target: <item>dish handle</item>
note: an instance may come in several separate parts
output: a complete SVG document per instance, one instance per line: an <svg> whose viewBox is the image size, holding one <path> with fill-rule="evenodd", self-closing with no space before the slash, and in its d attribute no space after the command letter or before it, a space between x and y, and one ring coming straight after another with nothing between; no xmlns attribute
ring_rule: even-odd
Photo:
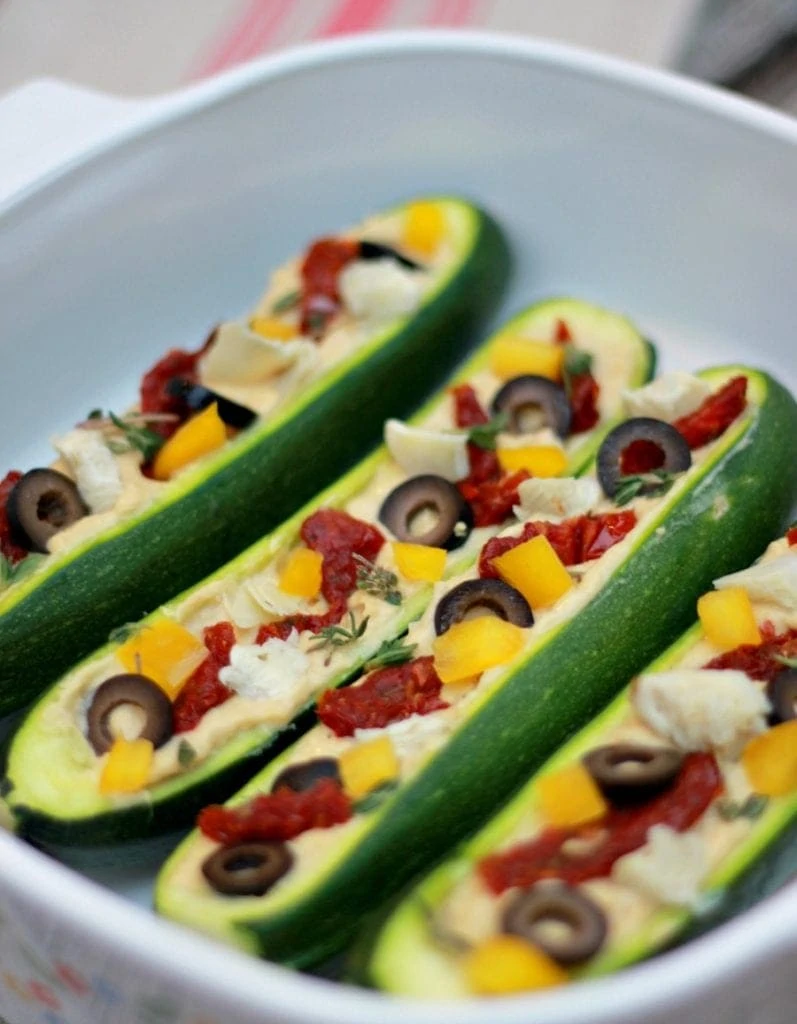
<svg viewBox="0 0 797 1024"><path fill-rule="evenodd" d="M17 193L80 155L117 131L141 119L163 101L156 99L124 99L51 78L42 78L30 82L0 97L0 135L3 157L0 161L0 205Z"/></svg>

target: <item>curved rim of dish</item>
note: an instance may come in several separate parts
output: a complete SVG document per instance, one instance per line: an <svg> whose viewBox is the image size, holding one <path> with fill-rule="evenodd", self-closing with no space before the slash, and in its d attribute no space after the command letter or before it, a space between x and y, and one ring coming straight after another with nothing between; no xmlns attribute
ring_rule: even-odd
<svg viewBox="0 0 797 1024"><path fill-rule="evenodd" d="M0 833L0 861L4 867L2 884L41 915L57 919L62 928L123 955L126 963L174 981L182 988L248 1013L272 1012L291 1024L448 1024L527 1024L532 1010L536 1024L604 1024L661 1007L662 992L679 1004L701 997L773 953L797 948L797 931L790 922L797 913L797 887L787 888L739 918L684 947L623 971L622 975L585 982L553 992L468 1003L400 999L299 974L230 949L219 961L219 944L160 918L25 845L15 837ZM562 74L603 81L743 126L787 143L797 143L797 120L711 86L563 44L496 33L453 30L418 30L369 34L300 46L259 60L153 102L142 103L142 120L110 133L107 138L14 194L0 212L7 216L92 162L136 139L154 133L274 79L331 64L391 56L477 56L532 63Z"/></svg>

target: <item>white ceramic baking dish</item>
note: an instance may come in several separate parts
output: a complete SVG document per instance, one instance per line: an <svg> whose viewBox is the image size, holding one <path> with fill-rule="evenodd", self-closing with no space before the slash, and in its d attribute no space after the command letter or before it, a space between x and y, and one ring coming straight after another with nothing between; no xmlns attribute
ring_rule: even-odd
<svg viewBox="0 0 797 1024"><path fill-rule="evenodd" d="M570 292L629 312L660 344L664 365L695 366L739 357L766 366L797 386L793 349L797 319L797 121L670 76L549 44L504 37L439 32L366 37L289 52L169 97L138 105L51 82L36 83L0 102L0 419L0 466L27 465L47 454L41 440L98 402L128 399L140 369L171 344L195 344L210 324L245 307L269 267L312 237L414 192L457 191L485 203L508 227L517 253L517 277L505 312L538 296ZM150 856L139 854L126 868L110 853L84 865L94 882L0 833L0 1013L14 1024L229 1024L670 1024L674 1018L708 1024L792 1024L797 993L797 890L788 887L750 913L689 946L615 977L539 997L456 1005L402 1003L262 964L154 918L147 909Z"/></svg>

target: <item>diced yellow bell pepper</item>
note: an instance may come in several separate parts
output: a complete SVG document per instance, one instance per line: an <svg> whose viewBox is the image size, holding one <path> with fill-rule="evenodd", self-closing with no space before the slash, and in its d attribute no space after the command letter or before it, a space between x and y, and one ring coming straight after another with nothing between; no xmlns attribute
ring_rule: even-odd
<svg viewBox="0 0 797 1024"><path fill-rule="evenodd" d="M561 378L565 351L564 346L541 341L537 341L513 335L507 335L497 338L490 348L490 364L493 372L500 380L508 380L518 376L528 374L542 376L558 382Z"/></svg>
<svg viewBox="0 0 797 1024"><path fill-rule="evenodd" d="M760 645L762 640L749 596L743 588L736 587L707 593L698 600L698 613L707 641L722 651L732 650L743 644Z"/></svg>
<svg viewBox="0 0 797 1024"><path fill-rule="evenodd" d="M504 553L492 561L502 579L521 592L533 609L543 608L552 605L574 586L573 579L548 540L542 536L537 536Z"/></svg>
<svg viewBox="0 0 797 1024"><path fill-rule="evenodd" d="M155 480L168 480L177 472L197 459L216 450L225 444L227 437L226 427L218 413L216 402L185 422L163 445L156 454L152 469Z"/></svg>
<svg viewBox="0 0 797 1024"><path fill-rule="evenodd" d="M265 338L272 340L289 340L294 338L299 334L297 326L276 317L254 317L250 322L251 330Z"/></svg>
<svg viewBox="0 0 797 1024"><path fill-rule="evenodd" d="M570 828L602 819L608 811L607 802L591 775L581 762L578 761L552 774L542 776L537 784L537 792L540 803L540 810L547 823L555 827Z"/></svg>
<svg viewBox="0 0 797 1024"><path fill-rule="evenodd" d="M298 547L291 552L286 561L279 578L279 588L285 593L302 598L311 599L315 598L321 590L322 580L323 555L308 548Z"/></svg>
<svg viewBox="0 0 797 1024"><path fill-rule="evenodd" d="M435 202L418 201L410 204L405 216L403 232L403 245L423 256L430 257L434 256L445 234L446 226L444 214L442 210Z"/></svg>
<svg viewBox="0 0 797 1024"><path fill-rule="evenodd" d="M464 620L452 626L444 633L436 638L433 645L434 667L440 679L445 683L455 683L478 675L487 670L512 660L523 648L526 638L525 630L491 614L487 614L468 620Z"/></svg>
<svg viewBox="0 0 797 1024"><path fill-rule="evenodd" d="M99 786L101 793L134 793L144 788L149 780L154 754L154 747L152 741L145 739L127 740L119 738L114 741L103 766Z"/></svg>
<svg viewBox="0 0 797 1024"><path fill-rule="evenodd" d="M554 445L540 445L515 448L497 448L497 455L501 468L506 472L511 473L525 469L534 477L541 478L550 478L560 476L567 467L568 460L562 448Z"/></svg>
<svg viewBox="0 0 797 1024"><path fill-rule="evenodd" d="M442 578L445 569L447 554L445 549L417 544L400 542L393 542L392 546L394 558L399 572L405 579L412 581L436 582Z"/></svg>
<svg viewBox="0 0 797 1024"><path fill-rule="evenodd" d="M794 793L797 789L797 719L793 719L775 726L752 740L746 745L742 755L742 762L752 789L757 793L767 796L780 796Z"/></svg>
<svg viewBox="0 0 797 1024"><path fill-rule="evenodd" d="M146 676L159 685L172 701L176 697L185 681L208 656L208 652L202 641L173 620L163 618L137 632L116 650L116 657L128 672Z"/></svg>
<svg viewBox="0 0 797 1024"><path fill-rule="evenodd" d="M378 787L397 778L400 772L400 765L394 747L388 735L348 748L339 757L338 762L339 770L344 790L352 800L359 800Z"/></svg>
<svg viewBox="0 0 797 1024"><path fill-rule="evenodd" d="M468 953L464 962L464 970L470 988L476 994L486 996L508 994L552 987L566 983L569 979L567 972L539 948L516 936L508 935L495 935L481 943Z"/></svg>

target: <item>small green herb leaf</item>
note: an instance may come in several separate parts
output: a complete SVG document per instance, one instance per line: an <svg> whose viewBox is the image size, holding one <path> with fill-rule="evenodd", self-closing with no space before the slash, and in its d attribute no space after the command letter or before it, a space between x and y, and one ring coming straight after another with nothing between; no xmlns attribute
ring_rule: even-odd
<svg viewBox="0 0 797 1024"><path fill-rule="evenodd" d="M565 347L563 370L564 374L568 377L590 373L592 372L593 358L592 354L577 348L573 343L568 343Z"/></svg>
<svg viewBox="0 0 797 1024"><path fill-rule="evenodd" d="M102 419L103 415L102 409L96 408L91 410L88 414L86 418L88 421Z"/></svg>
<svg viewBox="0 0 797 1024"><path fill-rule="evenodd" d="M197 755L196 751L190 743L186 740L182 739L179 744L177 754L178 764L184 768L189 767L196 759Z"/></svg>
<svg viewBox="0 0 797 1024"><path fill-rule="evenodd" d="M793 669L797 669L797 657L789 657L782 655L775 655L775 660L787 667Z"/></svg>
<svg viewBox="0 0 797 1024"><path fill-rule="evenodd" d="M366 615L360 623L357 623L354 613L350 611L349 616L350 628L346 628L340 625L334 625L322 628L318 634L318 641L308 649L314 651L325 649L330 646L337 647L344 646L355 642L363 636L366 630L369 619Z"/></svg>
<svg viewBox="0 0 797 1024"><path fill-rule="evenodd" d="M123 433L128 450L138 450L143 454L145 461L151 459L163 444L164 439L161 435L146 427L131 423L117 416L113 412L109 412L110 421Z"/></svg>
<svg viewBox="0 0 797 1024"><path fill-rule="evenodd" d="M740 819L756 820L763 814L768 805L768 797L755 793L750 795L741 803L728 799L721 800L716 804L717 810L721 818L726 821L732 821Z"/></svg>
<svg viewBox="0 0 797 1024"><path fill-rule="evenodd" d="M639 496L658 497L667 493L673 485L676 478L675 474L662 470L657 470L652 472L625 476L620 478L619 486L614 496L614 501L617 506L622 506L629 503Z"/></svg>
<svg viewBox="0 0 797 1024"><path fill-rule="evenodd" d="M480 448L487 450L495 450L497 443L497 436L506 428L509 416L505 413L499 413L486 423L474 426L469 430L468 441Z"/></svg>
<svg viewBox="0 0 797 1024"><path fill-rule="evenodd" d="M373 790L354 804L354 810L358 813L368 813L380 807L398 788L398 781L389 781L379 786Z"/></svg>
<svg viewBox="0 0 797 1024"><path fill-rule="evenodd" d="M0 553L0 586L9 586L30 576L47 556L43 554L33 552L28 554L20 561L15 564Z"/></svg>
<svg viewBox="0 0 797 1024"><path fill-rule="evenodd" d="M414 655L418 644L407 644L402 637L383 641L374 655L364 666L365 670L369 671L385 666L402 664L410 660Z"/></svg>
<svg viewBox="0 0 797 1024"><path fill-rule="evenodd" d="M394 572L376 565L367 559L355 553L353 558L357 565L356 585L358 589L380 598L390 605L399 606L402 602L402 595L398 587L398 577Z"/></svg>
<svg viewBox="0 0 797 1024"><path fill-rule="evenodd" d="M294 290L287 293L275 301L271 311L277 314L289 311L295 307L298 303L300 298L300 294L299 290Z"/></svg>
<svg viewBox="0 0 797 1024"><path fill-rule="evenodd" d="M135 622L130 622L121 625L113 629L109 634L109 642L114 643L122 644L126 642L139 632L141 626Z"/></svg>

